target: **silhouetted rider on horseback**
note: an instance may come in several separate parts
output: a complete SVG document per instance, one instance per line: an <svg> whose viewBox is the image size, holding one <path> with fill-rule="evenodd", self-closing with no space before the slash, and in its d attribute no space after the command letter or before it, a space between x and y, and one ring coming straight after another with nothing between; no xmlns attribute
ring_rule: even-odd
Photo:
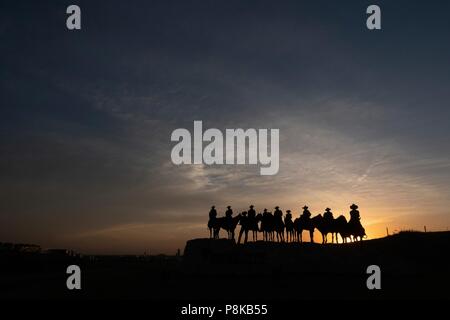
<svg viewBox="0 0 450 320"><path fill-rule="evenodd" d="M308 211L308 206L305 205L302 209L303 209L303 212L301 216L302 217L306 220L310 218L311 216L311 214L309 210Z"/></svg>
<svg viewBox="0 0 450 320"><path fill-rule="evenodd" d="M327 207L325 210L324 215L323 213L324 221L327 223L332 223L334 218L330 208Z"/></svg>
<svg viewBox="0 0 450 320"><path fill-rule="evenodd" d="M231 208L231 206L227 206L227 209L225 213L225 216L230 219L232 218L233 212Z"/></svg>
<svg viewBox="0 0 450 320"><path fill-rule="evenodd" d="M252 205L250 205L250 208L247 213L249 218L252 219L250 218L255 218L256 216L256 211L254 210L254 206Z"/></svg>
<svg viewBox="0 0 450 320"><path fill-rule="evenodd" d="M217 216L217 212L215 208L215 206L212 206L210 211L209 214L209 219L215 219Z"/></svg>
<svg viewBox="0 0 450 320"><path fill-rule="evenodd" d="M285 221L291 221L292 223L292 217L291 210L287 210L286 212Z"/></svg>
<svg viewBox="0 0 450 320"><path fill-rule="evenodd" d="M213 230L215 226L215 224L217 217L217 212L214 205L213 207L212 205L210 212L209 210L209 215L208 228L210 232L210 238L214 237L213 236Z"/></svg>
<svg viewBox="0 0 450 320"><path fill-rule="evenodd" d="M294 224L292 220L292 217L291 210L286 210L286 214L284 220L285 227L286 229L286 239L288 242L294 240Z"/></svg>
<svg viewBox="0 0 450 320"><path fill-rule="evenodd" d="M282 218L282 212L279 208L279 206L277 206L275 207L274 216L277 220Z"/></svg>
<svg viewBox="0 0 450 320"><path fill-rule="evenodd" d="M350 206L351 211L350 212L350 219L348 223L348 234L352 236L354 241L360 239L358 240L362 240L366 235L365 230L362 225L360 221L360 214L358 210L357 211L358 207L355 203Z"/></svg>
<svg viewBox="0 0 450 320"><path fill-rule="evenodd" d="M358 209L357 211L358 206L356 204L352 204L350 207L350 209L353 209L350 212L351 220L354 219L355 221L359 221L360 219L360 214Z"/></svg>

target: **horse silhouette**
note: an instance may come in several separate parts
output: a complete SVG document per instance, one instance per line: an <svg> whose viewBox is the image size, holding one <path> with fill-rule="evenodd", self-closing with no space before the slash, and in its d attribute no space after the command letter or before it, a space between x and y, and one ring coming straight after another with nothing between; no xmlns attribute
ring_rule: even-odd
<svg viewBox="0 0 450 320"><path fill-rule="evenodd" d="M224 217L216 218L213 228L214 230L214 238L218 240L219 236L220 229L222 229L226 230L228 235L228 239L230 239L234 240L235 238L235 230L238 223L241 218L241 214L236 215L238 216L232 217Z"/></svg>
<svg viewBox="0 0 450 320"><path fill-rule="evenodd" d="M254 213L248 212L247 215L242 214L240 221L241 228L240 231L238 239L238 243L240 243L240 240L243 233L244 235L244 243L247 243L248 239L248 232L252 230L253 241L257 241L258 237L258 233L260 229L258 225L260 223L258 222L262 220L262 215L260 212L258 215L254 215Z"/></svg>
<svg viewBox="0 0 450 320"><path fill-rule="evenodd" d="M262 214L260 213L253 217L247 217L249 218L249 222L248 225L249 231L252 231L253 242L258 240L258 232L260 231L259 224L259 223L262 219Z"/></svg>
<svg viewBox="0 0 450 320"><path fill-rule="evenodd" d="M330 208L326 208L324 213L322 217L320 214L311 220L314 220L314 224L315 228L317 228L322 235L322 243L324 244L328 243L328 234L332 232L332 242L334 242L334 234L333 236L335 222Z"/></svg>
<svg viewBox="0 0 450 320"><path fill-rule="evenodd" d="M361 225L360 221L353 217L352 216L348 222L345 216L341 215L335 220L334 224L338 234L340 234L343 243L347 243L349 238L351 241L362 241L363 238L366 237L365 229ZM336 241L338 244L338 239L336 234Z"/></svg>
<svg viewBox="0 0 450 320"><path fill-rule="evenodd" d="M311 222L311 227L318 229L322 236L322 244L325 244L327 241L328 227L325 221L323 216L320 214L318 214L318 215L312 218L310 224ZM311 241L312 243L313 241L313 237Z"/></svg>
<svg viewBox="0 0 450 320"><path fill-rule="evenodd" d="M300 217L294 220L294 228L297 239L297 241L302 242L302 234L303 230L308 230L310 234L311 243L312 242L314 242L313 238L313 234L315 227L312 221L311 220L311 214L309 211L307 206L302 207L304 210Z"/></svg>

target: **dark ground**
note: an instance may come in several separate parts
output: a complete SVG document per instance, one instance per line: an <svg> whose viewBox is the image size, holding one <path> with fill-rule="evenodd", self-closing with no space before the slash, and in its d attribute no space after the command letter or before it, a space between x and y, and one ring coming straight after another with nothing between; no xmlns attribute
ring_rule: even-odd
<svg viewBox="0 0 450 320"><path fill-rule="evenodd" d="M155 256L151 257L117 256L77 257L54 256L37 253L0 253L0 298L133 298L159 300L198 300L238 299L253 300L314 299L332 299L439 298L450 299L450 277L450 232L412 233L407 232L380 239L342 245L301 244L293 243L284 244L259 242L239 245L224 239L219 240L199 239L188 241L183 257ZM82 272L82 290L66 290L66 267L71 264L80 265ZM368 290L366 286L366 267L373 264L381 267L381 290Z"/></svg>

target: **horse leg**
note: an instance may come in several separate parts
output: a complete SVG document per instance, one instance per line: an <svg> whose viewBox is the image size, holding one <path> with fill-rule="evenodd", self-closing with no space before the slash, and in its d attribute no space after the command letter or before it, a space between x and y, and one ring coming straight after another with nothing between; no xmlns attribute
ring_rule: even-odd
<svg viewBox="0 0 450 320"><path fill-rule="evenodd" d="M213 233L214 239L218 239L219 237L219 230L216 229L218 228L214 228Z"/></svg>
<svg viewBox="0 0 450 320"><path fill-rule="evenodd" d="M314 243L314 239L313 236L314 231L313 230L311 231L310 229L310 235L311 243Z"/></svg>

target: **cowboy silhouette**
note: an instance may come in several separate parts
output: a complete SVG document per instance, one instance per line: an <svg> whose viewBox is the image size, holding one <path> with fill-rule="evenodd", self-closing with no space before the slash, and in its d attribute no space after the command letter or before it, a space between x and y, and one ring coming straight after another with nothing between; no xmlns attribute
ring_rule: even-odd
<svg viewBox="0 0 450 320"><path fill-rule="evenodd" d="M286 230L286 239L288 242L294 240L294 224L292 220L292 217L291 210L286 210L286 216L285 214L284 222Z"/></svg>
<svg viewBox="0 0 450 320"><path fill-rule="evenodd" d="M355 203L350 206L351 209L350 214L350 219L347 226L349 236L350 234L351 236L353 241L362 240L366 235L365 230L360 221L360 214L358 210L357 211L358 207Z"/></svg>
<svg viewBox="0 0 450 320"><path fill-rule="evenodd" d="M308 219L309 218L311 217L311 214L309 210L308 211L308 206L305 205L302 209L303 209L302 217L303 215L303 217Z"/></svg>
<svg viewBox="0 0 450 320"><path fill-rule="evenodd" d="M231 218L233 214L233 212L231 208L231 206L227 206L227 211L226 209L225 215L227 218Z"/></svg>
<svg viewBox="0 0 450 320"><path fill-rule="evenodd" d="M291 210L286 210L287 214L286 212L285 220L292 221L292 217Z"/></svg>
<svg viewBox="0 0 450 320"><path fill-rule="evenodd" d="M217 216L217 211L215 210L215 206L212 206L210 211L209 212L209 220L207 225L210 233L210 238L213 238L213 230L215 226L216 228Z"/></svg>
<svg viewBox="0 0 450 320"><path fill-rule="evenodd" d="M215 219L217 216L217 212L215 208L215 206L212 206L210 211L209 212L209 218L211 219Z"/></svg>
<svg viewBox="0 0 450 320"><path fill-rule="evenodd" d="M355 219L359 221L360 219L360 214L358 210L357 211L358 207L356 204L352 204L350 207L350 209L353 209L350 212L351 219Z"/></svg>
<svg viewBox="0 0 450 320"><path fill-rule="evenodd" d="M250 208L247 213L248 213L248 217L250 218L254 218L256 215L256 211L254 210L254 206L252 205L250 205Z"/></svg>
<svg viewBox="0 0 450 320"><path fill-rule="evenodd" d="M279 206L276 206L275 209L274 213L274 217L279 218L283 217L282 216L282 212L279 208Z"/></svg>
<svg viewBox="0 0 450 320"><path fill-rule="evenodd" d="M323 216L325 220L326 221L333 221L333 213L332 213L330 208L327 207L324 212Z"/></svg>

